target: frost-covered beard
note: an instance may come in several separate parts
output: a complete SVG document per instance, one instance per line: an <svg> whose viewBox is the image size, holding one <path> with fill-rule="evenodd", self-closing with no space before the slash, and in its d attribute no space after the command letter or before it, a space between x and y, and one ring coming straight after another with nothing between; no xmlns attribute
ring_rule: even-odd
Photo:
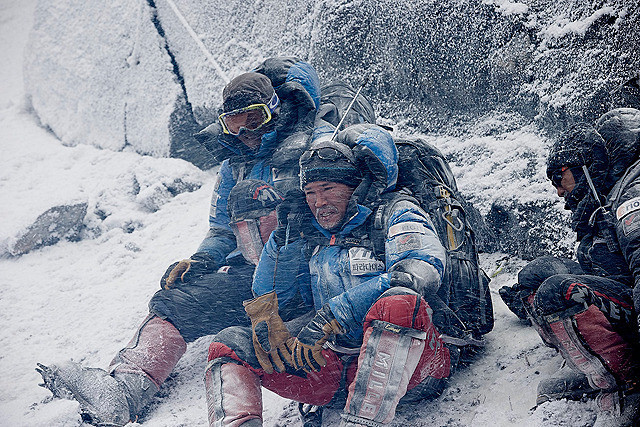
<svg viewBox="0 0 640 427"><path fill-rule="evenodd" d="M326 215L330 213L339 213L338 209L334 206L328 206L317 209L314 213L316 219L320 225L331 233L335 233L341 230L343 226L357 214L357 204L353 196L349 201L345 213L339 221L333 225L329 227L324 226L322 222L321 222L318 215Z"/></svg>

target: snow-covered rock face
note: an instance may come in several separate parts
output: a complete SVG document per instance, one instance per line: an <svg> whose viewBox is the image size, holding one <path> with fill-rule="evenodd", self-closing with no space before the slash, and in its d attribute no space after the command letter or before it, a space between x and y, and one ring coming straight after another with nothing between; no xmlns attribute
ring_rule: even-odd
<svg viewBox="0 0 640 427"><path fill-rule="evenodd" d="M371 98L382 120L404 135L436 131L468 140L466 152L447 152L458 171L460 189L485 215L509 207L518 216L491 224L500 236L524 235L517 230L518 221L555 225L539 230L542 236L553 236L559 226L566 225L566 217L557 218L556 200L542 172L548 139L541 136L531 148L531 138L513 138L515 129L530 125L538 134L552 136L576 120L592 121L613 106L632 106L640 101L638 85L620 90L620 86L640 73L640 0L608 0L600 3L565 0L486 0L473 2L430 0L405 1L391 0L261 0L253 3L237 0L115 0L107 5L75 0L39 1L25 61L25 90L40 121L68 145L86 143L114 150L128 149L158 157L182 157L204 169L212 166L212 160L191 135L216 119L225 81L275 55L294 55L313 63L324 82L339 78L358 86L366 74L372 77L364 92ZM507 250L528 258L558 247L541 243L532 248L526 239ZM505 146L484 147L485 123L499 123L490 133L504 135ZM510 172L499 187L493 181L501 171ZM479 162L478 152L491 163ZM529 207L545 205L540 211Z"/></svg>
<svg viewBox="0 0 640 427"><path fill-rule="evenodd" d="M54 2L39 1L34 18L34 25L26 51L24 66L25 92L42 124L50 129L65 143L71 145L85 143L113 150L121 150L128 146L138 153L161 157L167 157L183 144L184 132L189 136L198 128L193 120L183 88L176 76L172 59L153 21L153 11L145 2L130 0L118 0L107 3L85 2L74 0L62 0Z"/></svg>
<svg viewBox="0 0 640 427"><path fill-rule="evenodd" d="M260 60L273 55L296 55L313 63L325 81L339 77L358 85L364 74L374 77L366 90L383 115L405 126L423 131L455 128L459 131L460 118L472 119L496 109L515 111L552 129L576 119L593 120L612 105L611 93L640 70L640 40L638 0L609 0L606 4L569 1L530 0L518 3L502 0L471 2L424 0L403 3L396 0L358 1L266 0L250 3L234 0L204 2L197 0L117 0L106 5L72 0L40 1L25 63L26 90L41 121L66 143L83 142L118 150L130 144L136 152L158 156L178 155L174 139L216 119L222 87L228 79L256 65ZM217 64L206 57L178 17L174 4Z"/></svg>
<svg viewBox="0 0 640 427"><path fill-rule="evenodd" d="M575 119L593 120L611 106L610 92L640 71L640 31L638 26L640 11L637 1L621 0L594 2L531 0L517 3L506 0L488 0L473 2L422 0L411 2L379 1L327 2L319 14L319 22L312 42L314 62L329 76L344 73L353 78L364 73L373 73L375 80L371 92L386 116L407 120L408 124L423 130L438 130L443 126L451 128L460 124L451 117L461 116L472 119L495 109L516 111L548 128L555 128Z"/></svg>

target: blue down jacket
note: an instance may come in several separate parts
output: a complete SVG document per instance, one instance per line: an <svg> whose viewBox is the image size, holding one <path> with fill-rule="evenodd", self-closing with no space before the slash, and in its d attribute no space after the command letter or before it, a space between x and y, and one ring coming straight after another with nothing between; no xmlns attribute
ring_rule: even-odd
<svg viewBox="0 0 640 427"><path fill-rule="evenodd" d="M262 179L285 193L291 183L296 184L298 169L297 158L291 161L289 165L279 165L282 159L276 159L282 151L283 141L293 133L299 131L311 131L315 114L320 102L320 83L314 68L309 64L296 58L269 58L254 71L263 73L270 78L281 101L281 110L288 110L286 123L263 136L261 144L257 152L251 152L238 141L218 138L217 144L224 146L229 157L222 162L216 178L211 203L209 221L210 229L197 252L207 252L220 265L224 264L226 258L237 246L229 225L229 218L227 210L229 193L238 181L246 179Z"/></svg>
<svg viewBox="0 0 640 427"><path fill-rule="evenodd" d="M401 261L412 259L424 261L423 268L433 268L435 277L443 278L446 256L429 215L411 200L401 199L379 212L384 212L383 227L385 237L384 254L377 255L368 247L333 245L330 241L361 235L362 227L371 227L375 215L368 207L357 205L347 211L352 213L350 218L335 236L320 226L314 218L310 221L314 228L326 238L326 245L303 238L278 248L272 235L264 249L254 277L253 289L254 295L262 295L275 289L278 296L279 306L284 307L288 302L300 299L317 310L328 303L331 311L346 332L346 337L352 342L359 342L362 338L363 321L367 312L379 296L390 287L390 269ZM397 151L390 135L382 139L380 133L371 130L363 133L374 138L377 144L386 145L385 149L377 147L376 156L387 155L397 160ZM386 168L389 187L393 187L397 176L397 165L387 159L382 161Z"/></svg>
<svg viewBox="0 0 640 427"><path fill-rule="evenodd" d="M253 294L261 295L276 289L280 306L284 306L299 295L303 301L317 310L328 303L337 320L346 331L346 336L352 340L361 340L363 321L368 310L380 295L390 287L388 269L403 259L416 259L425 261L434 268L442 279L445 263L445 253L428 215L419 207L410 201L400 201L392 208L389 217L385 218L386 238L384 259L377 258L368 248L333 246L317 246L307 263L306 242L301 239L279 248L271 237L264 249L254 277ZM351 231L371 220L371 210L359 205L357 214L338 232L336 237L348 237ZM313 219L313 226L327 237L332 237Z"/></svg>

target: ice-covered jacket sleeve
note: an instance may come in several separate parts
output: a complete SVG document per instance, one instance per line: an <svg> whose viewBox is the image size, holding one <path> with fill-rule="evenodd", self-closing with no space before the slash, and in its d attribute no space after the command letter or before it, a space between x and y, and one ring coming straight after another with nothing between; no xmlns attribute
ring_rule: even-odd
<svg viewBox="0 0 640 427"><path fill-rule="evenodd" d="M413 268L419 269L415 274L425 277L425 270L432 269L434 273L428 277L436 282L436 291L444 273L446 255L427 213L410 201L401 201L394 204L386 221L386 229L385 256L387 272L375 277L347 290L329 301L330 308L337 320L346 331L347 336L352 339L359 339L362 335L362 328L364 317L369 309L381 294L392 286L391 277L397 266L402 265L411 272Z"/></svg>
<svg viewBox="0 0 640 427"><path fill-rule="evenodd" d="M278 305L281 310L292 303L298 304L301 299L303 304L309 308L313 307L313 299L310 284L310 279L308 263L304 253L304 241L298 240L290 243L285 247L277 247L272 235L264 247L254 274L252 289L255 296L259 296L275 290L278 297Z"/></svg>
<svg viewBox="0 0 640 427"><path fill-rule="evenodd" d="M423 295L434 294L438 291L444 274L446 263L446 252L439 239L432 221L428 214L413 202L406 200L401 200L395 204L388 220L388 227L385 245L385 253L387 270L390 275L390 286L406 286Z"/></svg>
<svg viewBox="0 0 640 427"><path fill-rule="evenodd" d="M209 231L198 248L198 252L205 252L212 256L219 265L223 265L228 254L232 252L236 247L235 237L229 225L229 218L227 209L229 194L235 183L229 161L223 161L216 177L210 208L209 223Z"/></svg>

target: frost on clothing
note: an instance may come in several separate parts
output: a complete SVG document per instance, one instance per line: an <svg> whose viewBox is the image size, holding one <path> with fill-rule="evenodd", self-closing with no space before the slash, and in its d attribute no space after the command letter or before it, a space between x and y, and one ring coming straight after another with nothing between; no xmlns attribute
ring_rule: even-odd
<svg viewBox="0 0 640 427"><path fill-rule="evenodd" d="M275 289L282 306L299 293L305 302L312 303L316 311L328 302L332 312L351 340L358 341L362 339L363 321L368 310L384 291L390 288L389 269L401 260L414 259L424 261L436 271L441 280L445 264L445 253L428 215L412 202L404 201L396 204L385 219L386 234L385 259L379 259L366 248L349 248L338 246L320 246L314 249L307 264L305 241L299 240L279 249L271 237L266 245L254 278L253 290L256 295L262 295ZM337 232L335 237L348 237L350 232L372 220L371 209L358 205L358 213ZM379 271L357 271L353 266L363 260L373 265L379 265ZM320 227L314 218L313 226L326 237L331 238L330 233ZM407 226L407 231L394 234L393 230L402 230L402 226Z"/></svg>
<svg viewBox="0 0 640 427"><path fill-rule="evenodd" d="M310 132L314 122L315 114L320 102L320 85L318 76L311 65L293 58L278 57L265 60L255 71L269 77L281 102L281 110L274 129L262 136L261 144L257 151L252 151L235 137L224 135L217 137L216 145L223 147L228 158L222 162L217 176L211 203L209 221L210 229L197 251L211 254L220 265L225 264L225 259L236 247L235 239L230 229L227 209L229 193L237 182L244 179L257 179L262 180L275 187L284 194L297 179L297 159L290 162L285 162L277 157L282 154L281 147L286 138L297 132Z"/></svg>

